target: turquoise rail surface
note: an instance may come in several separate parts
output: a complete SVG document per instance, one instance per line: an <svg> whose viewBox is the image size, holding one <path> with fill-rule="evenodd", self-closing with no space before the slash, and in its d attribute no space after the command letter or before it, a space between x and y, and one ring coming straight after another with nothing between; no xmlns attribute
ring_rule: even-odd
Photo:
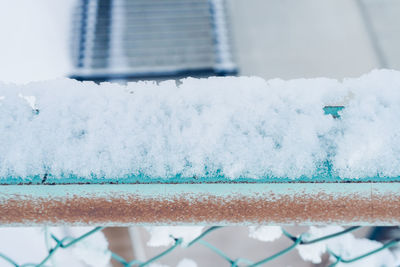
<svg viewBox="0 0 400 267"><path fill-rule="evenodd" d="M324 176L302 177L296 179L288 178L267 177L263 178L244 178L231 179L223 176L194 178L195 177L182 177L178 176L170 178L138 176L123 177L117 178L105 178L97 177L87 178L74 176L56 177L48 174L46 178L35 176L32 178L14 177L0 178L0 185L14 185L31 184L36 185L45 184L49 185L74 184L195 184L218 183L254 183L258 184L271 183L365 183L374 182L387 183L400 182L400 177L365 177L356 179L325 175Z"/></svg>

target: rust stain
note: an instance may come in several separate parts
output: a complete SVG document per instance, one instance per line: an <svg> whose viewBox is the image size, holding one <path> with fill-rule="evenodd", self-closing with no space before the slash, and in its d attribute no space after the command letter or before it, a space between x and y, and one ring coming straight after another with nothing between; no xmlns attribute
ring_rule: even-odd
<svg viewBox="0 0 400 267"><path fill-rule="evenodd" d="M372 199L358 195L337 196L321 193L309 195L303 194L296 196L280 196L279 198L258 196L257 197L233 196L228 198L210 195L178 196L174 198L164 199L159 197L149 198L141 198L134 195L130 195L123 198L117 197L75 196L68 196L64 198L35 198L17 197L0 202L0 224L96 224L100 225L151 224L195 223L218 224L222 222L229 224L249 223L290 224L296 223L303 224L333 223L348 224L360 222L370 223L385 222L398 223L400 218L400 199L390 194L377 196Z"/></svg>
<svg viewBox="0 0 400 267"><path fill-rule="evenodd" d="M383 195L372 193L372 208L373 214L371 215L379 221L383 221L387 222L391 224L399 224L400 218L400 199L399 194L392 193L388 193Z"/></svg>

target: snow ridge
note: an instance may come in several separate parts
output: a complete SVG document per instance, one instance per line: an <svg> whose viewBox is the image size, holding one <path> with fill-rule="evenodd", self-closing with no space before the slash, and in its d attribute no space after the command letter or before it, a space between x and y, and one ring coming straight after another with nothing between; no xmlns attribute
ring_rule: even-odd
<svg viewBox="0 0 400 267"><path fill-rule="evenodd" d="M381 176L394 177L400 174L400 73L395 71L382 70L372 72L361 77L340 81L322 78L284 81L276 78L268 81L255 77L232 77L200 79L188 78L178 84L174 81L130 83L126 85L107 83L98 84L65 79L32 83L25 85L0 84L0 179L49 174L58 177L73 175L80 177L120 178L137 175L142 175L150 178L195 177L262 178L266 177L289 178L310 177L329 171L343 178L355 178ZM323 106L344 102L347 107L340 112L341 118L336 119L324 114Z"/></svg>

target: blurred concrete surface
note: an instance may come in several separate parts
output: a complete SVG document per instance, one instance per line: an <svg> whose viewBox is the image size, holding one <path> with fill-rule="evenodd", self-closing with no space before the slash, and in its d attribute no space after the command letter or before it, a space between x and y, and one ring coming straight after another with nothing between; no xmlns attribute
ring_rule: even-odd
<svg viewBox="0 0 400 267"><path fill-rule="evenodd" d="M326 1L310 0L297 1L293 0L228 0L237 60L242 75L256 75L268 79L278 77L287 79L292 78L308 78L322 76L336 78L358 76L375 68L400 68L400 24L397 17L400 12L400 2L393 0L378 1L374 0L330 0Z"/></svg>
<svg viewBox="0 0 400 267"><path fill-rule="evenodd" d="M385 65L383 67L400 70L400 25L399 21L400 9L400 1L392 0L362 0L364 1L359 1L360 7L365 9L365 15L369 18L370 22L369 29L376 36L374 40L377 44L379 50L380 48Z"/></svg>

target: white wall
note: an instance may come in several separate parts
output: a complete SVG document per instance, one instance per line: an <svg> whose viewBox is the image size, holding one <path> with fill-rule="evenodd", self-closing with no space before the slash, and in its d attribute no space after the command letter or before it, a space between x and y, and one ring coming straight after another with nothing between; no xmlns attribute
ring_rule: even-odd
<svg viewBox="0 0 400 267"><path fill-rule="evenodd" d="M38 80L49 79L66 75L70 70L70 56L68 52L70 41L71 9L76 0L0 0L0 81L13 82L27 82L33 80Z"/></svg>

